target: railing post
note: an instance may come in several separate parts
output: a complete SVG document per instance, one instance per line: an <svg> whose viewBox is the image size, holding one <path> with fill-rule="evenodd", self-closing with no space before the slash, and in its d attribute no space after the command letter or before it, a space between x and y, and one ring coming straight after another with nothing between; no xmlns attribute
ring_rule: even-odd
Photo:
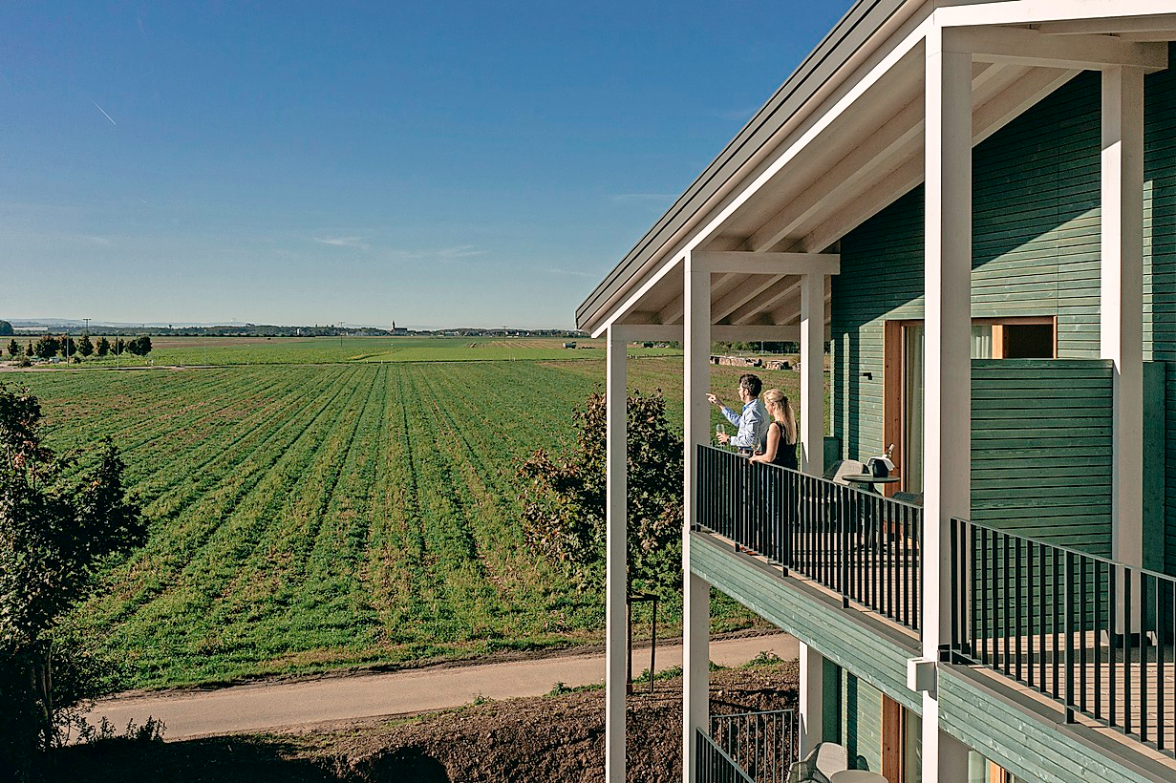
<svg viewBox="0 0 1176 783"><path fill-rule="evenodd" d="M1065 692L1065 723L1074 723L1074 681L1075 677L1074 664L1073 635L1074 631L1073 614L1073 573L1074 557L1072 552L1066 551L1064 559L1064 626L1065 642L1064 651L1065 657L1064 666L1066 679Z"/></svg>

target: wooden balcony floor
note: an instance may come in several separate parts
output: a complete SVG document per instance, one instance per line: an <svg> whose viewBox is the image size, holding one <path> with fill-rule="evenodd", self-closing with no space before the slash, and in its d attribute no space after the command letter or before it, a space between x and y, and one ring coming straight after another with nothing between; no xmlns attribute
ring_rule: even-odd
<svg viewBox="0 0 1176 783"><path fill-rule="evenodd" d="M1089 714L1076 716L1080 723L1102 726L1099 720L1113 723L1115 729L1131 733L1164 751L1168 759L1176 745L1176 647L1170 644L1160 647L1150 643L1142 649L1135 643L1126 653L1119 640L1113 661L1105 636L1089 631L1075 635L1072 654L1075 661L1073 691L1078 707ZM976 647L975 657L1021 686L1052 699L1051 694L1066 695L1065 638L1061 633L1010 638L991 639Z"/></svg>

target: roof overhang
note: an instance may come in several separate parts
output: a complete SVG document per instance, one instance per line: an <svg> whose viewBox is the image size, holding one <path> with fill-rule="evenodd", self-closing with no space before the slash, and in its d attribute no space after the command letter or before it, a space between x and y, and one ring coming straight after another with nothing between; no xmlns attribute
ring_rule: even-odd
<svg viewBox="0 0 1176 783"><path fill-rule="evenodd" d="M1083 70L1121 65L1154 71L1167 67L1167 47L1159 42L1176 38L1176 14L1170 4L1147 0L1018 0L959 4L862 0L850 11L777 93L593 292L577 311L577 325L597 335L611 324L674 326L682 322L683 271L689 253L739 250L750 258L735 269L716 269L712 278L712 319L732 335L752 327L759 333L786 332L799 321L799 268L789 271L767 262L772 253L819 254L834 250L840 238L922 181L925 60L929 34L936 45L973 53L973 142L979 143ZM812 273L824 274L815 255Z"/></svg>

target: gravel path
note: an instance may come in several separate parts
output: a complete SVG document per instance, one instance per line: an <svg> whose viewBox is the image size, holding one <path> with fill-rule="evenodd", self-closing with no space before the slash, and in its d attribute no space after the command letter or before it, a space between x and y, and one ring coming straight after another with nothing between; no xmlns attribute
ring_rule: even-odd
<svg viewBox="0 0 1176 783"><path fill-rule="evenodd" d="M149 716L165 721L166 739L173 740L220 734L291 728L322 722L425 712L462 706L481 698L498 700L541 695L552 690L558 681L571 688L604 681L604 657L600 654L551 657L529 660L416 669L391 673L333 677L289 683L245 685L204 692L114 698L97 703L88 718L96 723L103 715L121 730L130 719L141 725ZM797 641L784 633L713 641L711 645L711 661L725 667L745 664L763 651L770 651L787 661L798 656ZM680 646L659 646L656 659L658 671L681 665L682 650ZM648 647L634 650L634 670L648 669Z"/></svg>

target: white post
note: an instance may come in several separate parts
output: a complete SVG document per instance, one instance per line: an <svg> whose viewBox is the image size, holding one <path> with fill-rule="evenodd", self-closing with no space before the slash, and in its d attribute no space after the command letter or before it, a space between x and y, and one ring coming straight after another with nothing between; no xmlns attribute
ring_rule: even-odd
<svg viewBox="0 0 1176 783"><path fill-rule="evenodd" d="M927 36L926 83L925 337L924 530L922 649L924 657L935 661L950 638L950 554L946 532L953 517L970 517L971 364L970 360L972 229L972 108L971 104L972 60L970 53L944 51L942 32L936 28ZM941 732L935 689L923 692L923 779L928 782L965 780L967 769L967 749Z"/></svg>
<svg viewBox="0 0 1176 783"><path fill-rule="evenodd" d="M710 341L711 281L709 271L696 271L689 255L685 261L684 304L684 419L685 475L684 493L686 510L683 545L684 590L683 727L683 782L694 783L696 770L695 731L709 732L709 584L690 571L690 531L696 520L697 509L695 484L697 446L708 442L710 415L706 394L710 391Z"/></svg>
<svg viewBox="0 0 1176 783"><path fill-rule="evenodd" d="M801 290L801 319L800 323L801 401L800 441L802 446L800 466L805 473L818 476L823 473L824 433L824 275L816 274L802 275Z"/></svg>
<svg viewBox="0 0 1176 783"><path fill-rule="evenodd" d="M800 675L800 698L799 702L800 722L800 756L804 757L814 749L816 745L823 741L824 659L822 655L802 641L799 645Z"/></svg>
<svg viewBox="0 0 1176 783"><path fill-rule="evenodd" d="M1143 309L1142 277L1143 199L1143 74L1141 69L1114 67L1102 72L1101 283L1101 357L1114 361L1112 416L1113 430L1111 519L1112 525L1112 558L1136 567L1143 565Z"/></svg>
<svg viewBox="0 0 1176 783"><path fill-rule="evenodd" d="M607 339L606 399L606 722L606 783L623 783L626 779L627 606L627 342L621 328L609 327Z"/></svg>

